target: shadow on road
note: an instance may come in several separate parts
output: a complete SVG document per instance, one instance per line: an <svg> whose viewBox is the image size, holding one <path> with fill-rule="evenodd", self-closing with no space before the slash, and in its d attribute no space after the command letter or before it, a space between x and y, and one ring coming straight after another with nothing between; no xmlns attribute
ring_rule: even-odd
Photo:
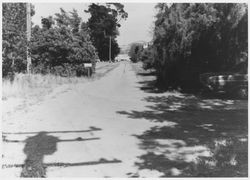
<svg viewBox="0 0 250 180"><path fill-rule="evenodd" d="M23 151L26 155L26 159L24 163L24 166L21 173L21 177L46 177L46 168L45 168L43 163L43 159L45 155L50 155L57 151L57 143L59 140L58 138L47 134L46 132L41 132L36 135L32 137L29 137L26 141L26 143Z"/></svg>
<svg viewBox="0 0 250 180"><path fill-rule="evenodd" d="M158 88L156 84L157 84L156 77L155 78L156 72L154 71L147 70L143 70L140 68L136 67L136 65L134 65L132 69L134 70L137 76L137 77L141 77L142 81L139 81L138 84L138 88L143 91L147 93L154 93L152 94L162 93L166 91L166 90Z"/></svg>
<svg viewBox="0 0 250 180"><path fill-rule="evenodd" d="M116 113L125 115L132 120L137 119L148 120L158 124L139 135L135 135L140 141L140 148L144 150L145 154L139 157L135 164L139 169L158 170L162 175L162 177L176 176L181 177L230 177L237 176L246 177L248 172L248 122L247 101L241 100L202 99L195 96L176 93L176 95L157 96L152 94L144 99L149 104L144 111L120 111ZM140 82L141 85L145 83L148 87L148 82ZM164 125L159 125L160 122Z"/></svg>
<svg viewBox="0 0 250 180"><path fill-rule="evenodd" d="M48 134L51 133L80 133L85 132L98 131L102 129L91 126L89 130L69 131L65 131L39 132L34 136L28 137L25 141L17 140L9 140L5 135L11 134L33 134L36 132L25 132L9 133L5 133L3 141L7 143L25 143L23 151L26 155L26 160L25 158L24 164L5 164L1 167L4 168L21 167L22 169L20 177L30 177L28 178L37 177L46 177L46 171L47 167L60 167L79 166L96 165L100 164L121 163L122 161L115 159L109 160L102 158L96 161L80 162L73 163L61 162L44 163L44 158L46 155L50 155L54 154L57 150L57 143L65 142L80 141L101 140L97 137L89 138L83 138L79 137L74 139L60 139L57 137Z"/></svg>
<svg viewBox="0 0 250 180"><path fill-rule="evenodd" d="M138 72L137 75L144 76L152 76L156 75L156 72L154 71L148 71L144 72Z"/></svg>
<svg viewBox="0 0 250 180"><path fill-rule="evenodd" d="M91 129L86 130L82 130L66 131L45 131L48 133L54 133L52 134L59 133L82 133L89 132L98 131L102 130L102 129L94 127L90 126L92 127L88 127ZM3 132L3 135L14 134L36 134L40 132Z"/></svg>
<svg viewBox="0 0 250 180"><path fill-rule="evenodd" d="M144 81L140 81L139 84L140 84L139 86L140 90L142 90L147 93L163 93L164 91L165 90L161 90L157 88L156 87L156 81L154 80L148 80Z"/></svg>

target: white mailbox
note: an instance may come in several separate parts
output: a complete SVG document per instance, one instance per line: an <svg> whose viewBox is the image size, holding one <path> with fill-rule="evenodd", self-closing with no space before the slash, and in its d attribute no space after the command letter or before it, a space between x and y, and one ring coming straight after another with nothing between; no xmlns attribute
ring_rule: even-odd
<svg viewBox="0 0 250 180"><path fill-rule="evenodd" d="M92 63L84 63L84 67L88 68L86 67L92 67Z"/></svg>

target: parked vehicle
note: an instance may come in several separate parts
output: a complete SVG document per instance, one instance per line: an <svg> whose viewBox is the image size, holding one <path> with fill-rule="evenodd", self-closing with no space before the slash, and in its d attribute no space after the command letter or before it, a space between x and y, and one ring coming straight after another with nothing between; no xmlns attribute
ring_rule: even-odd
<svg viewBox="0 0 250 180"><path fill-rule="evenodd" d="M235 97L237 97L245 99L248 97L248 76L247 74L243 74L231 73L228 72L224 73L207 73L200 75L200 79L201 83L211 91L217 93L222 93Z"/></svg>

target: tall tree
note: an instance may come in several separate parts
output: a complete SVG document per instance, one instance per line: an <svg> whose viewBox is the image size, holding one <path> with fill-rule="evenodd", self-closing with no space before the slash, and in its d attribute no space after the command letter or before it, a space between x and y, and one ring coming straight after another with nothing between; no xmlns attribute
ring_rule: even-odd
<svg viewBox="0 0 250 180"><path fill-rule="evenodd" d="M248 44L247 23L247 4L227 3L174 3L170 5L162 3L156 6L157 11L154 34L153 45L156 52L153 59L154 65L157 71L158 80L159 84L169 87L175 88L179 86L191 88L199 86L199 74L206 72L211 72L228 71L241 61L246 61L248 52L247 51Z"/></svg>
<svg viewBox="0 0 250 180"><path fill-rule="evenodd" d="M27 58L26 50L27 46L26 25L26 3L3 3L2 6L2 11L3 15L2 20L2 56L3 60L2 65L2 74L4 78L9 72L25 72L26 68L26 56ZM31 13L32 17L35 13L34 8L34 6L31 6Z"/></svg>
<svg viewBox="0 0 250 180"><path fill-rule="evenodd" d="M130 47L130 49L128 55L129 55L132 62L138 62L140 59L141 54L143 50L143 44L139 43L132 43Z"/></svg>
<svg viewBox="0 0 250 180"><path fill-rule="evenodd" d="M91 17L89 19L87 23L89 30L90 28L90 33L92 41L97 50L100 59L106 61L110 60L109 59L109 40L110 36L112 38L111 45L111 58L113 59L118 55L119 51L120 50L117 42L116 39L119 34L118 29L121 25L120 26L120 21L127 18L128 16L127 12L125 12L124 7L125 6L119 3L114 3L98 4L92 3L89 7L85 12L90 13Z"/></svg>

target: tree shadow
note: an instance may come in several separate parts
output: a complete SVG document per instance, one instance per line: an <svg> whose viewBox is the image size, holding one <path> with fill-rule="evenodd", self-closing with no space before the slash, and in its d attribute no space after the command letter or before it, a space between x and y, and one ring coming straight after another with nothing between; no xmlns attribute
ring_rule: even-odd
<svg viewBox="0 0 250 180"><path fill-rule="evenodd" d="M144 76L155 76L156 74L156 72L154 71L146 71L142 72L138 72L137 75Z"/></svg>
<svg viewBox="0 0 250 180"><path fill-rule="evenodd" d="M136 72L137 77L141 77L139 78L143 80L137 83L139 84L138 88L141 90L142 90L147 93L155 93L153 94L159 93L163 93L167 90L163 88L159 88L161 87L157 85L156 74L156 72L155 71L143 70L139 69L141 70L136 70L140 72Z"/></svg>
<svg viewBox="0 0 250 180"><path fill-rule="evenodd" d="M196 177L220 177L247 176L247 159L248 155L247 144L248 124L247 101L237 101L214 99L201 99L194 96L186 95L182 95L176 96L149 96L143 100L151 104L147 106L148 110L142 111L120 111L116 113L125 115L132 119L138 119L147 120L158 123L158 124L139 135L135 135L140 141L139 147L144 150L145 154L139 157L139 161L134 164L141 169L157 170L162 173L162 177L176 176L185 177L189 176Z"/></svg>
<svg viewBox="0 0 250 180"><path fill-rule="evenodd" d="M142 90L147 93L152 93L156 94L161 93L163 93L167 90L161 89L159 89L156 85L156 80L144 80L146 81L142 81L138 82L139 86L137 87L141 90Z"/></svg>

